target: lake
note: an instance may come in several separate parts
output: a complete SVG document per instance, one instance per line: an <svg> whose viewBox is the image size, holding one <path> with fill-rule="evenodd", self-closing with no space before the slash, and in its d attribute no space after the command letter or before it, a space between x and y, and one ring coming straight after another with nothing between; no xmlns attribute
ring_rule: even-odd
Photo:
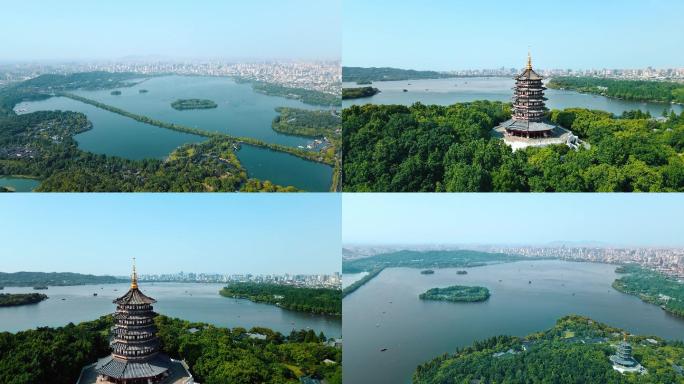
<svg viewBox="0 0 684 384"><path fill-rule="evenodd" d="M120 88L121 95L111 95L111 90L84 91L80 90L73 93L131 112L166 122L180 124L204 130L221 132L236 136L250 137L273 143L291 146L307 145L311 139L277 133L271 129L272 120L278 115L274 108L282 106L309 109L321 109L292 99L264 95L253 91L250 84L239 84L229 78L217 77L164 76L150 78L132 87ZM54 97L46 100L19 103L14 109L19 113L28 113L41 110L67 110L85 113L93 124L93 129L74 136L80 148L86 151L131 159L157 158L162 159L180 145L204 141L204 137L169 130L144 123L64 97ZM310 191L328 191L332 181L332 166L308 161L291 155L260 148L244 146L237 154L251 178L268 180L284 186L292 185L298 188ZM177 111L169 105L179 98L209 98L219 105L214 109ZM139 93L144 88L148 93Z"/></svg>
<svg viewBox="0 0 684 384"><path fill-rule="evenodd" d="M343 100L343 107L358 104L396 104L411 105L415 103L447 105L478 100L487 100L511 102L515 81L511 78L489 77L479 78L458 78L376 82L371 85L382 92L369 98ZM619 115L624 111L638 109L650 112L653 117L661 116L663 109L673 110L679 114L684 110L684 106L659 103L653 103L626 101L597 95L584 94L572 91L548 89L544 94L549 100L545 103L549 109L561 109L575 107L603 110ZM355 83L344 82L342 87L361 87ZM405 88L409 92L402 92Z"/></svg>
<svg viewBox="0 0 684 384"><path fill-rule="evenodd" d="M39 180L26 178L22 178L6 176L0 176L0 187L7 187L14 190L16 192L30 192L38 186L40 182Z"/></svg>
<svg viewBox="0 0 684 384"><path fill-rule="evenodd" d="M684 320L669 315L657 306L645 303L633 296L620 293L610 286L617 276L614 265L554 261L525 261L467 269L468 275L458 275L455 269L435 269L434 275L421 275L419 269L396 268L386 269L379 275L343 300L344 368L344 383L410 383L412 374L418 364L486 338L504 334L522 336L552 327L558 318L571 314L583 315L638 334L655 335L668 339L684 339ZM486 286L491 292L490 300L480 303L456 303L423 301L418 299L419 294L431 288L460 284Z"/></svg>
<svg viewBox="0 0 684 384"><path fill-rule="evenodd" d="M341 337L341 320L335 317L323 316L285 310L276 306L256 303L246 300L225 298L217 294L224 284L162 283L141 283L139 288L147 295L156 299L155 312L168 316L196 322L204 322L223 327L243 327L247 329L256 326L264 326L288 335L292 329L303 329L310 328L318 332L323 331L327 337ZM123 295L129 289L130 283L120 284L90 285L59 287L50 286L48 290L35 291L30 287L6 287L0 293L30 293L35 292L48 294L49 299L35 305L0 308L0 331L14 332L44 326L54 327L91 320L115 311L114 299Z"/></svg>

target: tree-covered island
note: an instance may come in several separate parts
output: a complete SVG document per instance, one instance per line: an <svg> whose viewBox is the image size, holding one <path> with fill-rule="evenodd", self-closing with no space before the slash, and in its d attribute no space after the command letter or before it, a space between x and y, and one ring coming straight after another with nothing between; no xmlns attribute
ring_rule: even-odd
<svg viewBox="0 0 684 384"><path fill-rule="evenodd" d="M182 110L205 109L211 109L219 107L214 101L207 99L180 99L171 103L171 107L177 110Z"/></svg>
<svg viewBox="0 0 684 384"><path fill-rule="evenodd" d="M17 306L32 304L35 304L47 299L48 299L48 296L44 294L32 293L26 294L0 294L0 307Z"/></svg>
<svg viewBox="0 0 684 384"><path fill-rule="evenodd" d="M514 384L541 383L567 384L586 383L620 384L629 383L655 384L672 383L684 383L684 343L680 341L667 341L651 336L630 335L626 337L632 348L633 356L646 370L645 374L632 373L622 374L613 369L610 356L616 354L616 347L625 337L624 331L581 316L572 315L559 319L552 329L523 337L499 336L476 342L472 345L438 357L418 366L413 376L413 384L499 383Z"/></svg>
<svg viewBox="0 0 684 384"><path fill-rule="evenodd" d="M202 323L193 323L160 315L154 318L161 344L161 351L175 359L185 360L197 382L209 384L237 383L296 384L310 378L333 384L342 384L342 352L340 348L329 346L325 335L316 333L312 330L293 330L288 336L267 328L257 327L248 330L244 328L224 328ZM81 368L110 353L109 338L113 323L112 316L106 316L97 320L55 328L46 327L14 333L0 332L0 383L17 384L51 383L56 384L73 384L78 380Z"/></svg>
<svg viewBox="0 0 684 384"><path fill-rule="evenodd" d="M490 296L490 292L486 287L474 286L464 286L456 285L443 288L434 288L430 289L425 292L420 294L419 297L422 300L446 301L453 302L477 302L486 301Z"/></svg>
<svg viewBox="0 0 684 384"><path fill-rule="evenodd" d="M349 99L364 98L373 96L381 92L378 88L370 87L358 87L356 88L343 88L342 93L342 99Z"/></svg>
<svg viewBox="0 0 684 384"><path fill-rule="evenodd" d="M342 291L338 289L298 287L288 285L261 283L233 283L220 290L220 295L230 298L246 299L254 302L272 304L286 309L295 311L336 316L341 316L342 312Z"/></svg>
<svg viewBox="0 0 684 384"><path fill-rule="evenodd" d="M640 266L634 264L619 267L616 271L625 275L614 281L612 287L621 292L639 297L643 301L660 306L663 310L680 317L684 317L684 283L655 271L650 270Z"/></svg>
<svg viewBox="0 0 684 384"><path fill-rule="evenodd" d="M113 90L115 91L111 91L110 94L113 95L118 96L122 94L123 93L119 90Z"/></svg>

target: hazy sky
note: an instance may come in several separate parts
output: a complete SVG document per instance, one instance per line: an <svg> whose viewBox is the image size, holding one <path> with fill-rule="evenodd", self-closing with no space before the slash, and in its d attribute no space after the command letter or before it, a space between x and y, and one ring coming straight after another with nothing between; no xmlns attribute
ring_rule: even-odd
<svg viewBox="0 0 684 384"><path fill-rule="evenodd" d="M684 246L684 194L503 194L357 194L343 194L343 232L342 239L344 244L463 244L467 243L488 244L543 244L556 241L580 242L595 241L611 245Z"/></svg>
<svg viewBox="0 0 684 384"><path fill-rule="evenodd" d="M357 0L344 0L343 37L343 64L349 66L389 66L403 68L445 70L455 69L511 67L520 68L525 65L528 46L531 46L535 65L541 68L579 68L684 67L684 25L682 19L684 12L684 0L584 0L562 1L534 0L387 0L379 1Z"/></svg>
<svg viewBox="0 0 684 384"><path fill-rule="evenodd" d="M99 274L127 275L130 271L131 257L136 256L140 274L184 271L230 273L332 273L341 269L341 239L340 198L338 194L322 193L318 194L28 194L0 196L0 271L64 271Z"/></svg>
<svg viewBox="0 0 684 384"><path fill-rule="evenodd" d="M0 17L0 46L2 50L1 60L62 60L85 59L116 59L127 56L160 55L172 58L217 58L339 59L341 54L341 0L259 0L241 1L209 0L200 1L162 0L125 0L109 1L75 0L46 1L41 0L3 1Z"/></svg>

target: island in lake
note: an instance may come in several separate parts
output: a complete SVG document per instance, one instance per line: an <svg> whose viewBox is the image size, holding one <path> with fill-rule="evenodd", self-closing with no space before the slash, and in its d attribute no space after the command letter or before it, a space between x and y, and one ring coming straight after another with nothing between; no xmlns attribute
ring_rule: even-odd
<svg viewBox="0 0 684 384"><path fill-rule="evenodd" d="M465 270L458 270L457 273L459 275L463 275L467 274L467 271Z"/></svg>
<svg viewBox="0 0 684 384"><path fill-rule="evenodd" d="M112 95L116 95L117 96L122 94L123 93L119 90L114 90L113 92L112 90L110 94Z"/></svg>
<svg viewBox="0 0 684 384"><path fill-rule="evenodd" d="M546 383L551 377L556 384L575 383L681 383L684 379L684 344L680 341L666 341L657 337L628 334L624 331L585 317L572 315L560 319L552 329L522 337L498 336L477 342L452 354L444 354L417 367L412 380L413 384L431 384L444 383L444 377L455 383L490 383L494 382L519 383Z"/></svg>
<svg viewBox="0 0 684 384"><path fill-rule="evenodd" d="M148 90L144 89L140 89L139 92L140 94L147 93L148 93Z"/></svg>
<svg viewBox="0 0 684 384"><path fill-rule="evenodd" d="M422 270L420 273L424 275L428 275L436 273L433 271L435 270L429 269L425 270Z"/></svg>
<svg viewBox="0 0 684 384"><path fill-rule="evenodd" d="M368 86L368 87L344 88L343 87L342 94L342 99L352 99L370 97L380 93L380 89L376 88Z"/></svg>
<svg viewBox="0 0 684 384"><path fill-rule="evenodd" d="M17 306L32 304L35 304L47 299L49 297L45 294L31 293L26 294L0 294L0 307Z"/></svg>
<svg viewBox="0 0 684 384"><path fill-rule="evenodd" d="M479 302L487 300L490 296L490 292L486 287L474 286L463 286L457 285L444 288L433 288L419 295L419 299L426 300L444 301L455 302Z"/></svg>
<svg viewBox="0 0 684 384"><path fill-rule="evenodd" d="M175 101L171 105L171 107L177 110L207 109L217 108L217 104L213 101L208 99L180 99Z"/></svg>
<svg viewBox="0 0 684 384"><path fill-rule="evenodd" d="M231 298L246 299L254 302L272 304L286 309L295 311L336 316L342 316L342 291L338 289L326 288L315 288L299 287L287 285L263 283L232 283L225 287L219 292L222 296Z"/></svg>

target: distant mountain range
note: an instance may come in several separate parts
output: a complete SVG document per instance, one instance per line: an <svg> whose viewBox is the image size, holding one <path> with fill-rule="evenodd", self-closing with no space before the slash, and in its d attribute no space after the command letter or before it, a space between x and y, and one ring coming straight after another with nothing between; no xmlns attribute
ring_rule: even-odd
<svg viewBox="0 0 684 384"><path fill-rule="evenodd" d="M127 280L111 276L100 276L67 272L52 272L48 273L42 272L22 272L8 273L0 272L0 286L65 286L95 284L109 284L126 282Z"/></svg>

